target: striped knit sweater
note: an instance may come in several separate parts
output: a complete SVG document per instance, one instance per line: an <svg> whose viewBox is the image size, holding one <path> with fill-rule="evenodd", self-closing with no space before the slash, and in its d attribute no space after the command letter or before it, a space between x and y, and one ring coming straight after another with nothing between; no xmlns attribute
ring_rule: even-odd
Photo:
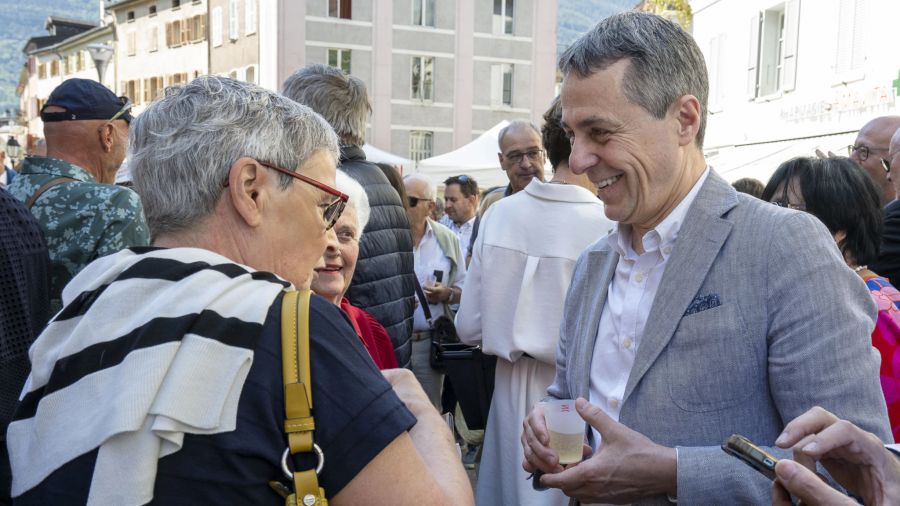
<svg viewBox="0 0 900 506"><path fill-rule="evenodd" d="M142 504L151 501L158 459L179 450L184 434L211 434L234 430L239 397L253 358L253 350L272 301L290 284L271 274L259 272L206 250L186 248L169 249L135 248L96 260L77 275L63 291L64 307L30 348L32 367L7 435L13 477L12 497L20 495L45 480L53 471L81 455L99 448L87 504Z"/></svg>

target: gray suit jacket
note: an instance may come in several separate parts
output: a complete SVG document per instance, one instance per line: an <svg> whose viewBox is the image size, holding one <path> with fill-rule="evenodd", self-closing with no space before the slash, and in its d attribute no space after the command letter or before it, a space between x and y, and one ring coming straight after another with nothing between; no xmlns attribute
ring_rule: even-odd
<svg viewBox="0 0 900 506"><path fill-rule="evenodd" d="M688 212L658 289L625 391L619 421L660 444L678 448L678 501L683 504L771 503L771 482L719 448L730 434L741 434L761 445L772 445L786 423L817 404L888 441L891 435L879 379L879 357L870 340L877 312L863 281L846 266L827 229L813 215L781 208L739 193L712 171ZM592 357L600 318L619 257L603 238L581 255L567 296L557 355L556 378L548 391L556 398L588 398ZM715 295L722 305L684 315L694 298ZM653 497L644 503L666 503L665 497Z"/></svg>

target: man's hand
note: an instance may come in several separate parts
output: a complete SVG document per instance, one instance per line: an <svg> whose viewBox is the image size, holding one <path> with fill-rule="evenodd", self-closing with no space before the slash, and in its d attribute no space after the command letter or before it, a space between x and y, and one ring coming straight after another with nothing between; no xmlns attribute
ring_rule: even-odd
<svg viewBox="0 0 900 506"><path fill-rule="evenodd" d="M522 465L526 472L533 472L538 469L546 473L562 472L563 468L559 463L559 458L557 453L549 447L549 436L542 407L538 402L523 423L523 432L521 438L525 459Z"/></svg>
<svg viewBox="0 0 900 506"><path fill-rule="evenodd" d="M581 417L600 433L602 441L599 451L587 460L555 474L544 475L541 480L544 485L560 489L567 495L583 502L630 503L644 497L661 494L677 495L677 463L675 450L656 444L645 436L613 420L599 408L579 398L575 403Z"/></svg>
<svg viewBox="0 0 900 506"><path fill-rule="evenodd" d="M401 368L399 369L390 369L381 371L386 380L390 383L397 396L403 401L407 408L417 419L426 414L438 414L436 410L423 390L419 382L410 370Z"/></svg>
<svg viewBox="0 0 900 506"><path fill-rule="evenodd" d="M792 495L801 500L804 505L858 506L858 503L830 486L815 473L802 465L791 460L783 459L778 462L775 469L777 478L773 483L773 495L772 502L773 506L793 506Z"/></svg>
<svg viewBox="0 0 900 506"><path fill-rule="evenodd" d="M900 504L900 461L886 449L877 437L819 407L815 407L790 422L776 442L779 447L794 449L794 460L812 470L816 462L820 462L835 480L850 492L861 497L866 505ZM818 492L820 488L792 488L794 484L806 484L805 475L798 472L781 482L787 490L802 498L802 494L809 490ZM787 469L782 469L782 473L793 468L787 463Z"/></svg>
<svg viewBox="0 0 900 506"><path fill-rule="evenodd" d="M423 289L427 300L431 304L437 304L447 302L449 303L452 292L452 288L438 283L432 285Z"/></svg>

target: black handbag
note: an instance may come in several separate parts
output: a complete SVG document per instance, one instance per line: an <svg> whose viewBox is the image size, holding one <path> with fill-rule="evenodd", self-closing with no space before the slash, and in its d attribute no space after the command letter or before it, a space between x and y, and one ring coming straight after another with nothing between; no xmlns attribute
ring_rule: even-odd
<svg viewBox="0 0 900 506"><path fill-rule="evenodd" d="M426 318L429 322L432 330L430 361L431 367L446 374L442 398L443 412L453 412L454 407L458 401L467 426L470 430L481 430L486 427L494 386L494 381L497 357L483 354L480 346L468 345L460 342L453 320L444 315L433 319L422 289L417 282L416 290Z"/></svg>
<svg viewBox="0 0 900 506"><path fill-rule="evenodd" d="M431 345L429 357L430 366L434 369L443 372L442 357L442 346L448 344L459 343L459 339L455 327L453 320L445 315L441 315L433 319L428 302L420 285L416 283L416 292L423 309L425 317L431 328Z"/></svg>

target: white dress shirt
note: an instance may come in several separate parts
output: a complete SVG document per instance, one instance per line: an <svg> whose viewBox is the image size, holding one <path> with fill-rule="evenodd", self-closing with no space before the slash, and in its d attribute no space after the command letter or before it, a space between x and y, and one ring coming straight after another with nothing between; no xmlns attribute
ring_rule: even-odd
<svg viewBox="0 0 900 506"><path fill-rule="evenodd" d="M451 261L443 252L432 229L431 224L426 222L425 232L418 245L414 246L414 268L418 281L422 287L426 287L426 281L434 281L434 271L438 270L443 271L442 284L447 285L451 267ZM430 329L429 324L425 317L424 312L417 298L416 308L414 314L414 331L426 331ZM456 278L453 282L452 287L462 288L465 278L466 270L464 258L460 250L457 257L461 259L461 264L456 267ZM443 314L444 310L442 304L428 304L433 318Z"/></svg>
<svg viewBox="0 0 900 506"><path fill-rule="evenodd" d="M591 366L590 389L589 401L604 410L611 418L618 421L625 389L652 305L663 275L668 259L672 252L681 226L689 209L710 171L708 166L692 189L668 216L642 238L643 254L637 254L632 246L630 225L620 224L608 237L609 245L619 256L615 273L609 285L606 303L602 311ZM594 429L594 440L595 450L599 447L600 435Z"/></svg>
<svg viewBox="0 0 900 506"><path fill-rule="evenodd" d="M460 247L464 255L463 259L469 255L469 247L476 217L474 216L464 223L458 224L447 215L445 215L440 219L439 223L449 228L458 238L460 243Z"/></svg>

